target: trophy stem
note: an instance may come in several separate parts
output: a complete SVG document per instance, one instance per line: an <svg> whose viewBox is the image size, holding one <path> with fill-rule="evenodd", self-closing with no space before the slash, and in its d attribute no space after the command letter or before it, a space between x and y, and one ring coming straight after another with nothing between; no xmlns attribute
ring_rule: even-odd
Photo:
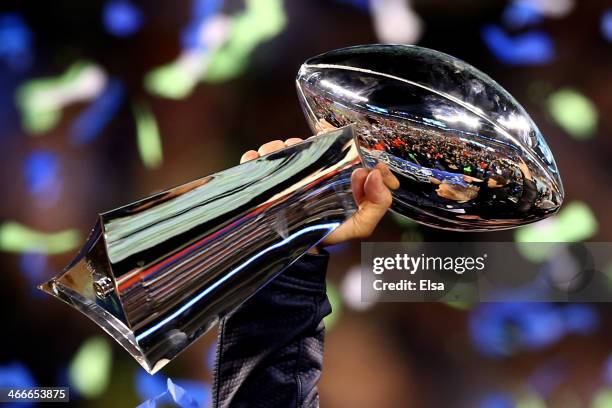
<svg viewBox="0 0 612 408"><path fill-rule="evenodd" d="M64 301L89 317L111 335L150 373L156 372L216 323L218 319L242 303L324 238L356 210L350 187L351 172L361 164L351 125L307 140L301 143L207 177L186 184L101 215L87 243L77 257L61 274L40 286L42 290Z"/></svg>

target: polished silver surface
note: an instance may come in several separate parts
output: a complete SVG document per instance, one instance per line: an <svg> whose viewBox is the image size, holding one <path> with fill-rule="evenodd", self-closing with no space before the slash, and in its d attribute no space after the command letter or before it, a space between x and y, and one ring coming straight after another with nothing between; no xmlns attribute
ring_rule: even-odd
<svg viewBox="0 0 612 408"><path fill-rule="evenodd" d="M364 165L371 166L384 161L400 180L401 188L394 192L393 210L426 225L453 230L490 230L510 228L539 220L556 212L562 203L564 192L557 167L543 136L527 113L511 95L489 77L468 64L448 55L422 47L395 45L366 45L332 51L310 59L302 65L297 78L298 93L305 113L313 131L337 128L354 122Z"/></svg>
<svg viewBox="0 0 612 408"><path fill-rule="evenodd" d="M40 287L82 312L115 338L149 373L155 373L212 326L219 318L238 306L352 215L355 210L349 179L354 168L384 162L397 176L402 186L393 193L393 210L427 225L456 230L486 230L508 228L538 220L557 212L564 195L557 168L542 135L519 104L493 80L465 63L446 55L419 47L374 45L334 51L309 60L301 67L297 79L298 94L310 125L318 135L303 142L224 171L175 188L101 215L82 251L63 272Z"/></svg>
<svg viewBox="0 0 612 408"><path fill-rule="evenodd" d="M219 317L232 310L307 251L352 214L355 208L350 187L350 175L360 162L350 125L210 176L197 180L101 215L82 252L64 272L41 286L43 290L61 299L86 314L125 347L148 372L154 373L215 324Z"/></svg>

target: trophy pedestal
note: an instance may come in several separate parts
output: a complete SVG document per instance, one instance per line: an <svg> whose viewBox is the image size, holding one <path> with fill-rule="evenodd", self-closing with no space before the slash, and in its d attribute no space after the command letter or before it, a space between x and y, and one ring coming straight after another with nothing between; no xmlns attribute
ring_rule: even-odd
<svg viewBox="0 0 612 408"><path fill-rule="evenodd" d="M40 286L45 291L74 307L94 321L116 340L150 373L155 373L215 324L218 319L242 303L324 238L356 210L350 184L351 172L361 164L351 125L307 140L301 143L207 177L197 180L101 215L81 253L61 274Z"/></svg>

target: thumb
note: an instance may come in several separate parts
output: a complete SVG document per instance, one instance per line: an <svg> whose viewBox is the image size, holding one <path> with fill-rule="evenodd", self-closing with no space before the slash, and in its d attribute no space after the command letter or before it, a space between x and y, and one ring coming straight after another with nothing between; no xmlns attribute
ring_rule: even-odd
<svg viewBox="0 0 612 408"><path fill-rule="evenodd" d="M385 185L380 170L376 169L370 172L364 184L364 197L360 204L357 212L350 218L340 226L325 239L324 245L331 245L349 240L355 238L365 238L371 235L375 228L390 206L392 201L392 197L390 191Z"/></svg>

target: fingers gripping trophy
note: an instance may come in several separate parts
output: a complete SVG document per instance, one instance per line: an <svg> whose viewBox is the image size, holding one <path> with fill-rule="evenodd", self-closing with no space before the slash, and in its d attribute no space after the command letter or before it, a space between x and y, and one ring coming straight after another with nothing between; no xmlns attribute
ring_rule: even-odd
<svg viewBox="0 0 612 408"><path fill-rule="evenodd" d="M84 246L69 266L39 288L81 311L121 344L149 373L155 373L231 311L307 252L322 243L333 244L354 237L367 237L387 209L433 227L459 231L486 231L512 228L546 218L560 209L564 194L557 166L541 133L520 104L495 81L468 64L445 54L416 46L366 45L332 51L307 60L300 68L296 81L299 100L314 136L305 140L276 141L244 154L242 164L101 214Z"/></svg>

